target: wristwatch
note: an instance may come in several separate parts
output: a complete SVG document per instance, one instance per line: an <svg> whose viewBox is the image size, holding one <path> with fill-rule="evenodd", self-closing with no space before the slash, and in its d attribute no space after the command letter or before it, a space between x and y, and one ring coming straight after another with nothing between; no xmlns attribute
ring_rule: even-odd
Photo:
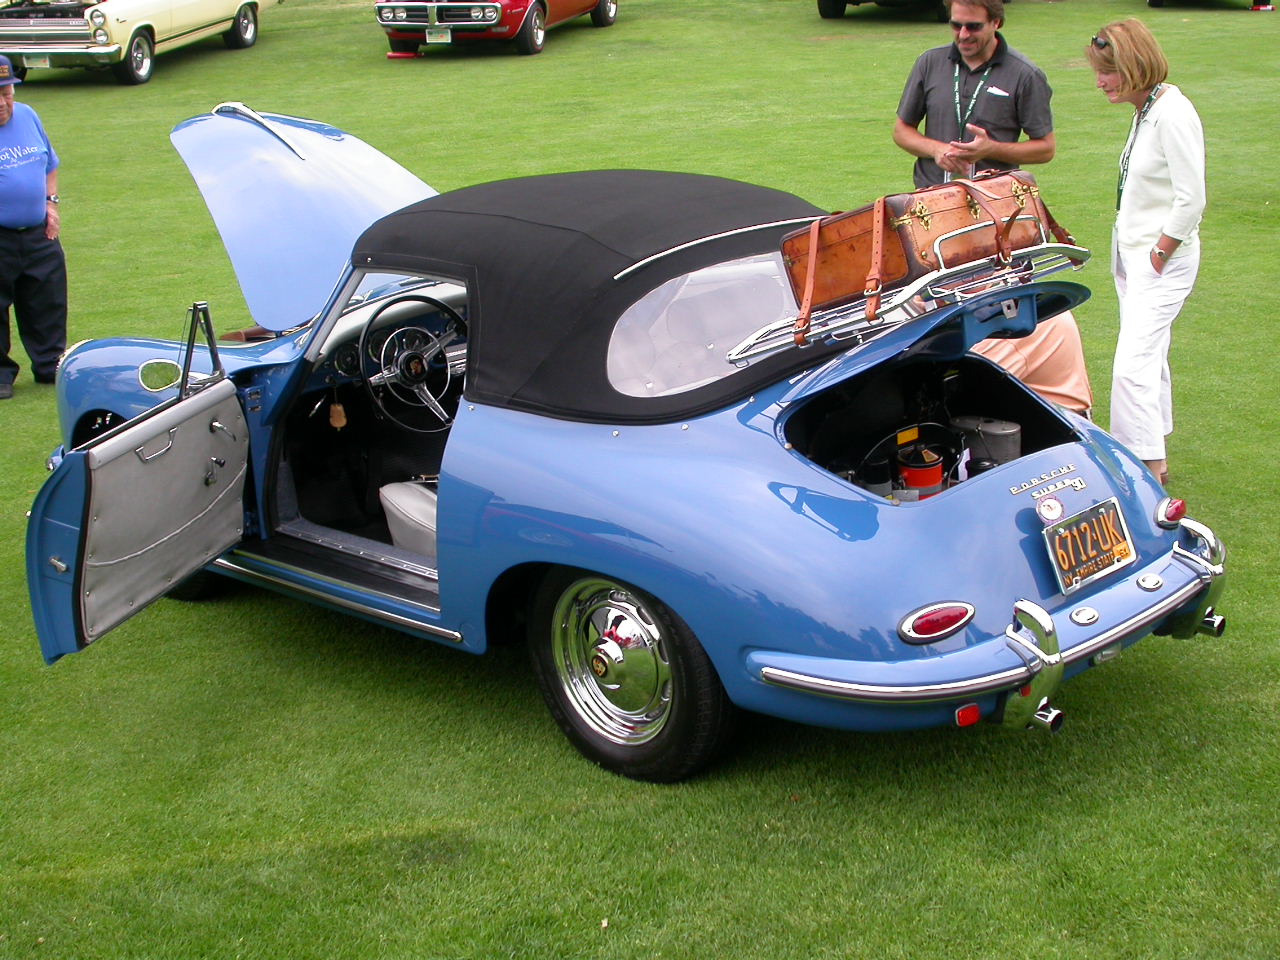
<svg viewBox="0 0 1280 960"><path fill-rule="evenodd" d="M49 203L58 204L60 203L60 199L59 195L55 193L46 196L46 201Z"/></svg>
<svg viewBox="0 0 1280 960"><path fill-rule="evenodd" d="M1158 246L1154 246L1152 251L1159 260L1166 262L1170 259L1170 254L1166 251Z"/></svg>

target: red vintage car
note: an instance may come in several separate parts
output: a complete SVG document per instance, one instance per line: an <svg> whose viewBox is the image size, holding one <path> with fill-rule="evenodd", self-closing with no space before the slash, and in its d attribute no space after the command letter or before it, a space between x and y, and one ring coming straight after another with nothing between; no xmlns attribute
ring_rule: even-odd
<svg viewBox="0 0 1280 960"><path fill-rule="evenodd" d="M616 20L618 0L481 0L477 2L441 2L437 0L412 0L408 2L385 1L376 3L378 21L387 34L390 47L389 58L416 57L422 45L460 43L484 40L513 40L518 53L535 55L543 50L547 29L588 13L594 26L605 28Z"/></svg>

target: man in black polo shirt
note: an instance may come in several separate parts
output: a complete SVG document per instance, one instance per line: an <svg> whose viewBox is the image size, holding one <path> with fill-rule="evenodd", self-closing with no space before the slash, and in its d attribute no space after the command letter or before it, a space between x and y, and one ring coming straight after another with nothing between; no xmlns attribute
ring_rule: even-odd
<svg viewBox="0 0 1280 960"><path fill-rule="evenodd" d="M1004 0L947 1L955 42L929 50L918 58L902 93L893 135L896 145L918 158L913 172L917 189L989 169L1011 169L1051 161L1055 148L1050 101L1052 92L1043 72L1027 58L1009 46L998 31L1004 21Z"/></svg>

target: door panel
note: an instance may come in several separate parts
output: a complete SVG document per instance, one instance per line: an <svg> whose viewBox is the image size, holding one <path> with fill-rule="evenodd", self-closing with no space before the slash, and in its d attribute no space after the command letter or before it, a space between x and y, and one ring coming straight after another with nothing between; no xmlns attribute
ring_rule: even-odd
<svg viewBox="0 0 1280 960"><path fill-rule="evenodd" d="M567 19L581 15L593 9L596 5L597 0L547 0L548 8L547 21L548 25L555 24Z"/></svg>
<svg viewBox="0 0 1280 960"><path fill-rule="evenodd" d="M28 585L43 653L48 663L90 644L240 540L243 530L243 497L249 450L247 426L232 382L224 379L179 402L160 406L96 441L68 453L38 495L29 520L27 546Z"/></svg>

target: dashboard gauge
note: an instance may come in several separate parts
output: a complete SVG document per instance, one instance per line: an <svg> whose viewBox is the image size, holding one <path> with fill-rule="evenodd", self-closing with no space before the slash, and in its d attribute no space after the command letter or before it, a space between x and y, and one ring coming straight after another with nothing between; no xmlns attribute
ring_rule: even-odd
<svg viewBox="0 0 1280 960"><path fill-rule="evenodd" d="M367 349L369 357L374 363L381 367L383 363L383 349L391 333L390 329L383 329L370 332L367 338Z"/></svg>
<svg viewBox="0 0 1280 960"><path fill-rule="evenodd" d="M345 377L357 377L361 375L361 367L358 346L353 343L347 342L338 347L333 356L333 365L337 372Z"/></svg>

